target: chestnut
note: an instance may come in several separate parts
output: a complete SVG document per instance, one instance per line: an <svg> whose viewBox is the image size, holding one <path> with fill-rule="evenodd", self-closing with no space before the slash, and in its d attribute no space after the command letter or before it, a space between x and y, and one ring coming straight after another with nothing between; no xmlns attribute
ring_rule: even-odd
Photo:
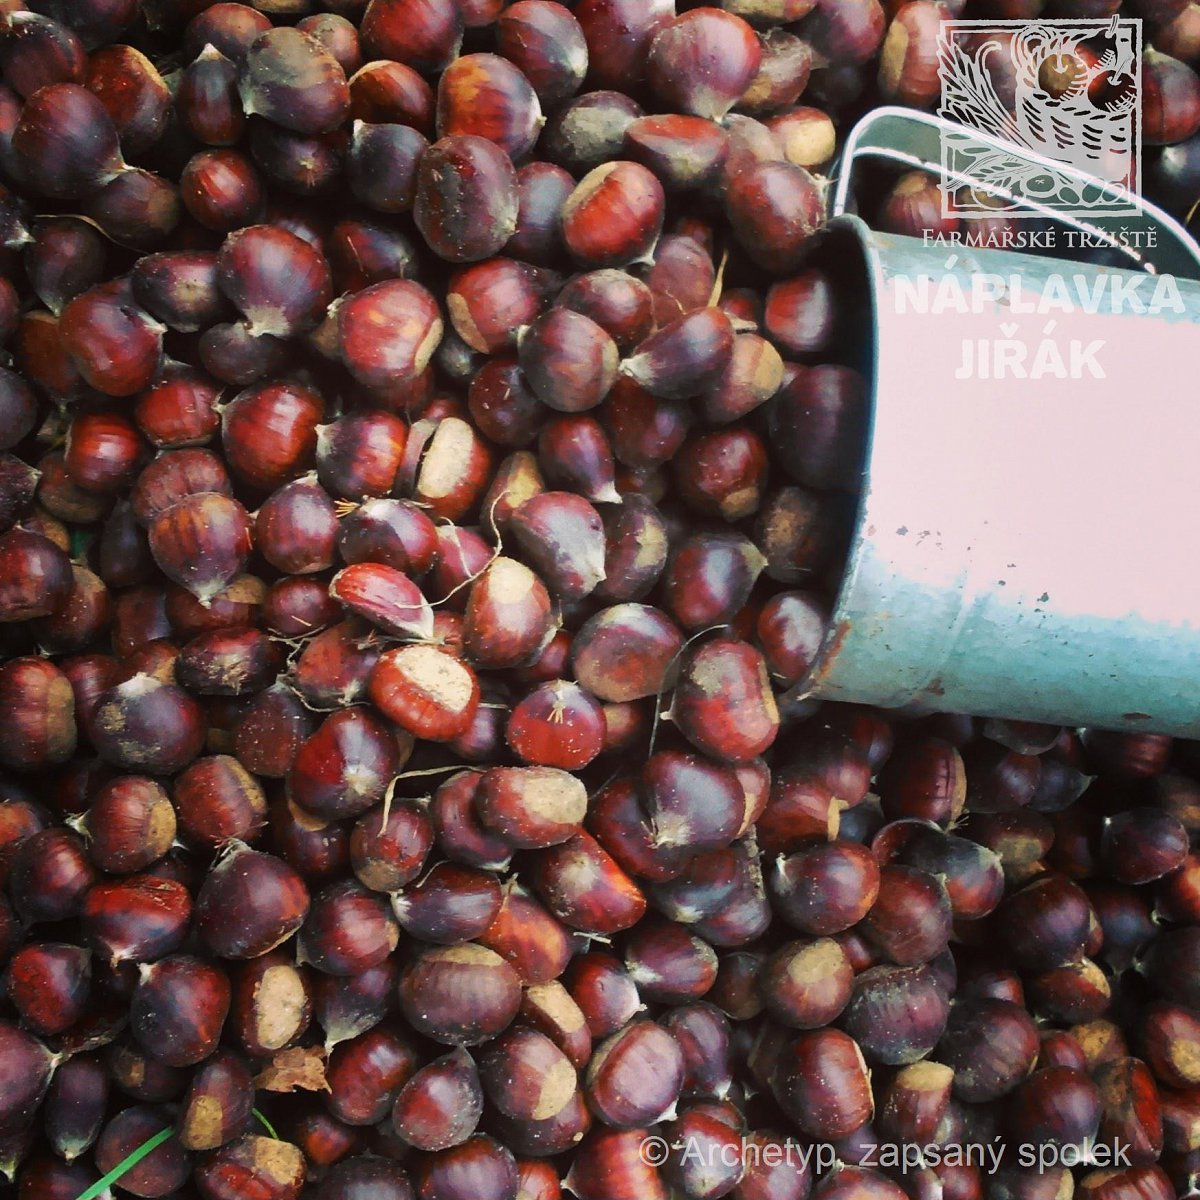
<svg viewBox="0 0 1200 1200"><path fill-rule="evenodd" d="M722 761L732 763L745 762L763 753L773 742L779 726L778 712L768 679L765 659L752 645L732 639L715 639L697 647L684 656L673 696L671 717L684 735L701 751Z"/></svg>
<svg viewBox="0 0 1200 1200"><path fill-rule="evenodd" d="M557 488L577 492L593 503L619 503L619 494L615 488L615 466L612 451L606 434L600 422L587 414L568 414L552 418L541 426L538 438L538 463L550 484Z"/></svg>
<svg viewBox="0 0 1200 1200"><path fill-rule="evenodd" d="M350 837L350 853L352 869L360 882L374 891L395 892L417 877L431 848L433 837L432 823L423 808L407 803L399 804L393 803L390 810L366 813L356 823Z"/></svg>
<svg viewBox="0 0 1200 1200"><path fill-rule="evenodd" d="M889 865L882 868L877 899L864 920L862 928L865 938L885 957L902 966L909 966L930 961L945 948L950 937L953 913L948 893L941 879L918 869Z"/></svg>
<svg viewBox="0 0 1200 1200"><path fill-rule="evenodd" d="M457 57L464 33L464 22L460 5L453 0L417 0L415 7L404 0L371 0L363 16L360 33L365 48L376 57L392 59L406 64L423 73L434 73L444 68Z"/></svg>
<svg viewBox="0 0 1200 1200"><path fill-rule="evenodd" d="M927 967L896 967L883 965L868 969L855 978L852 993L840 1020L845 1030L853 1036L868 1060L889 1065L905 1065L925 1057L940 1040L945 1029L949 1012L949 997Z"/></svg>
<svg viewBox="0 0 1200 1200"><path fill-rule="evenodd" d="M293 966L290 976L279 973L280 984L286 983L286 994L292 1002L286 1007L294 1019L277 1032L288 1034L288 1041L295 1040L305 1031L310 1016L314 1015L325 1033L325 1045L328 1049L378 1026L396 1007L395 991L400 967L394 958L387 958L350 976L321 975L314 979L310 998L305 984L306 976ZM247 966L245 970L253 978L257 962L265 962L281 952L276 952ZM269 1018L270 1007L263 1007L260 1016Z"/></svg>
<svg viewBox="0 0 1200 1200"><path fill-rule="evenodd" d="M562 233L567 249L587 266L593 268L626 266L645 256L654 246L661 231L665 201L662 185L646 167L631 161L616 161L597 166L582 179L562 208Z"/></svg>
<svg viewBox="0 0 1200 1200"><path fill-rule="evenodd" d="M0 730L0 763L17 770L26 771L42 770L64 762L74 753L77 738L74 694L69 680L58 668L45 659L34 657L14 658L0 667L0 703L11 716Z"/></svg>
<svg viewBox="0 0 1200 1200"><path fill-rule="evenodd" d="M64 551L40 533L16 526L0 535L0 623L7 624L51 615L66 601L73 583L70 561Z"/></svg>
<svg viewBox="0 0 1200 1200"><path fill-rule="evenodd" d="M88 951L80 947L62 943L41 942L27 944L15 952L7 966L7 995L26 1026L39 1036L49 1036L65 1032L83 1016L89 999L91 976Z"/></svg>
<svg viewBox="0 0 1200 1200"><path fill-rule="evenodd" d="M330 1054L325 1072L329 1088L328 1106L336 1118L351 1126L374 1125L387 1116L400 1089L412 1077L418 1066L417 1052L406 1038L381 1025L348 1040L340 1041Z"/></svg>
<svg viewBox="0 0 1200 1200"><path fill-rule="evenodd" d="M1026 987L1030 1008L1038 1017L1070 1023L1086 1021L1102 1016L1108 1009L1112 996L1108 979L1098 965L1086 957L1077 962L1028 978Z"/></svg>
<svg viewBox="0 0 1200 1200"><path fill-rule="evenodd" d="M697 756L674 751L659 751L648 759L640 777L642 804L653 830L655 846L686 847L691 853L720 849L733 841L744 825L746 794L739 778L732 770Z"/></svg>
<svg viewBox="0 0 1200 1200"><path fill-rule="evenodd" d="M434 92L417 71L403 63L387 60L376 60L348 73L350 94L350 116L354 121L375 124L391 124L420 133L423 140L433 129Z"/></svg>
<svg viewBox="0 0 1200 1200"><path fill-rule="evenodd" d="M650 44L648 63L648 82L669 108L714 120L720 119L736 104L753 80L762 60L762 48L751 27L737 15L714 8L701 8L681 14L662 28Z"/></svg>
<svg viewBox="0 0 1200 1200"><path fill-rule="evenodd" d="M117 131L105 107L94 94L75 82L58 82L40 88L27 99L12 135L12 150L29 180L42 195L57 199L78 199L117 176L125 168Z"/></svg>
<svg viewBox="0 0 1200 1200"><path fill-rule="evenodd" d="M539 571L551 591L565 602L578 601L589 595L604 578L605 541L603 523L594 506L581 497L567 492L548 491L529 497L511 516L510 531L527 557Z"/></svg>
<svg viewBox="0 0 1200 1200"><path fill-rule="evenodd" d="M1156 808L1141 807L1127 810L1105 819L1101 854L1109 874L1120 883L1138 885L1151 882L1177 869L1186 859L1189 843L1187 831L1176 816Z"/></svg>
<svg viewBox="0 0 1200 1200"><path fill-rule="evenodd" d="M647 1162L642 1149L649 1131L645 1128L625 1130L600 1127L582 1142L573 1159L565 1184L581 1200L666 1200L668 1191L655 1166Z"/></svg>
<svg viewBox="0 0 1200 1200"><path fill-rule="evenodd" d="M231 992L228 977L219 969L196 958L180 955L141 965L138 984L130 1001L131 1028L136 1040L148 1053L171 1066L189 1066L201 1062L215 1050L230 1006Z"/></svg>
<svg viewBox="0 0 1200 1200"><path fill-rule="evenodd" d="M870 852L858 844L844 841L832 841L827 844L809 847L777 860L767 880L774 905L785 921L803 932L817 936L827 936L847 930L868 914L880 893L881 872Z"/></svg>
<svg viewBox="0 0 1200 1200"><path fill-rule="evenodd" d="M577 1083L575 1068L549 1037L532 1029L515 1029L507 1032L490 1044L481 1054L480 1075L486 1095L503 1114L513 1119L534 1122L546 1120L561 1112L575 1094Z"/></svg>
<svg viewBox="0 0 1200 1200"><path fill-rule="evenodd" d="M1194 970L1200 949L1200 931L1195 927L1185 927L1162 932L1151 942L1144 956L1142 969L1150 982L1169 999L1193 1008L1200 1008L1200 986L1195 979Z"/></svg>
<svg viewBox="0 0 1200 1200"><path fill-rule="evenodd" d="M70 301L62 311L59 328L63 347L84 380L99 391L115 397L129 396L145 390L155 380L161 359L163 327L135 303L128 276L89 289Z"/></svg>
<svg viewBox="0 0 1200 1200"><path fill-rule="evenodd" d="M831 1027L804 1033L784 1046L771 1073L771 1089L779 1104L801 1131L810 1137L824 1139L846 1137L871 1119L874 1109L867 1067L857 1043L845 1033Z"/></svg>
<svg viewBox="0 0 1200 1200"><path fill-rule="evenodd" d="M897 861L940 877L946 889L955 918L962 920L976 920L993 911L1002 898L1004 887L1002 863L998 856L987 848L955 835L941 835L929 829L917 829L900 849Z"/></svg>
<svg viewBox="0 0 1200 1200"><path fill-rule="evenodd" d="M422 1159L416 1173L417 1193L421 1200L453 1200L457 1196L470 1195L482 1200L515 1200L517 1183L516 1162L511 1152L491 1136L477 1135L458 1146L431 1154Z"/></svg>
<svg viewBox="0 0 1200 1200"><path fill-rule="evenodd" d="M468 395L468 405L471 416L478 428L491 440L502 446L527 446L534 438L546 414L546 409L527 387L513 357L499 356L487 360L472 380ZM485 500L485 510L491 512L490 494ZM510 334L507 330L504 335L506 342Z"/></svg>
<svg viewBox="0 0 1200 1200"><path fill-rule="evenodd" d="M46 1092L59 1059L46 1048L38 1039L9 1021L0 1021L0 1060L3 1064L5 1085L0 1095L0 1128L6 1131L19 1129L28 1124Z"/></svg>
<svg viewBox="0 0 1200 1200"><path fill-rule="evenodd" d="M83 901L81 920L83 936L92 948L113 963L153 961L181 948L188 931L193 907L188 889L176 880L155 878L148 875L132 875L118 880L98 882L88 890Z"/></svg>
<svg viewBox="0 0 1200 1200"><path fill-rule="evenodd" d="M369 686L371 699L388 718L416 737L437 741L449 741L463 733L470 725L480 700L479 682L471 668L433 644L418 644L387 651L380 658L370 675Z"/></svg>
<svg viewBox="0 0 1200 1200"><path fill-rule="evenodd" d="M388 280L368 287L340 302L337 315L339 350L343 361L353 376L365 386L383 391L405 385L426 368L441 338L443 325L436 301L424 287L409 280Z"/></svg>
<svg viewBox="0 0 1200 1200"><path fill-rule="evenodd" d="M68 828L52 826L33 833L19 842L11 859L9 874L10 893L17 913L25 922L60 921L76 917L83 911L86 899L96 879L96 874L86 856L81 839Z"/></svg>
<svg viewBox="0 0 1200 1200"><path fill-rule="evenodd" d="M187 841L213 849L222 847L234 839L253 840L265 822L267 805L261 786L239 761L228 755L213 755L197 759L181 773L175 782L174 797L179 828Z"/></svg>
<svg viewBox="0 0 1200 1200"><path fill-rule="evenodd" d="M535 862L532 882L536 891L552 913L568 927L590 933L611 933L634 926L646 910L646 899L641 890L594 838L585 832L579 832L563 843L540 851Z"/></svg>
<svg viewBox="0 0 1200 1200"><path fill-rule="evenodd" d="M776 1021L793 1028L805 1029L822 1027L834 1021L850 1000L854 982L853 967L841 946L833 939L821 938L810 942L789 942L779 948L763 964L758 976L758 988L767 1009Z"/></svg>
<svg viewBox="0 0 1200 1200"><path fill-rule="evenodd" d="M880 1172L871 1168L854 1165L840 1165L822 1179L813 1193L814 1200L899 1200L908 1194L899 1185Z"/></svg>
<svg viewBox="0 0 1200 1200"><path fill-rule="evenodd" d="M425 949L402 972L399 987L400 1008L414 1029L435 1041L451 1045L474 1045L491 1039L504 1030L514 1019L520 1006L520 983L514 970L505 960L483 946L469 943L459 946Z"/></svg>
<svg viewBox="0 0 1200 1200"><path fill-rule="evenodd" d="M251 850L235 843L209 873L196 898L196 927L208 948L220 957L237 959L259 957L287 939L301 927L308 912L308 890L298 875L283 861L271 855Z"/></svg>
<svg viewBox="0 0 1200 1200"><path fill-rule="evenodd" d="M537 319L519 335L518 361L530 389L547 407L572 414L594 408L602 401L616 379L618 356L616 344L604 329L588 317L568 308L556 307Z"/></svg>
<svg viewBox="0 0 1200 1200"><path fill-rule="evenodd" d="M175 185L161 176L135 167L124 172L107 184L83 206L86 213L108 237L141 249L152 249L160 244L176 230L182 215L179 193Z"/></svg>
<svg viewBox="0 0 1200 1200"><path fill-rule="evenodd" d="M789 162L767 161L750 166L734 176L726 188L725 205L727 216L740 245L758 266L775 274L787 274L802 264L805 243L824 222L823 202L818 182L804 168Z"/></svg>
<svg viewBox="0 0 1200 1200"><path fill-rule="evenodd" d="M490 927L501 906L501 887L493 876L480 870L451 863L439 863L418 881L393 893L391 897L392 909L401 928L409 935L434 944L455 945L474 940Z"/></svg>
<svg viewBox="0 0 1200 1200"><path fill-rule="evenodd" d="M474 136L486 138L501 147L512 160L522 159L533 147L544 121L538 96L518 65L506 58L491 54L467 54L456 59L442 74L438 82L436 120L439 137Z"/></svg>
<svg viewBox="0 0 1200 1200"><path fill-rule="evenodd" d="M675 1152L668 1158L665 1169L668 1178L681 1187L686 1195L701 1198L715 1197L727 1194L741 1179L746 1169L742 1151L741 1131L729 1125L716 1116L695 1108L685 1110L665 1128Z"/></svg>
<svg viewBox="0 0 1200 1200"><path fill-rule="evenodd" d="M935 1055L955 1071L954 1094L969 1103L991 1101L1011 1091L1031 1069L1038 1054L1038 1035L1033 1020L1021 1006L1005 1000L982 999L960 1001L952 1007L944 1034Z"/></svg>
<svg viewBox="0 0 1200 1200"><path fill-rule="evenodd" d="M1100 1089L1084 1072L1066 1067L1049 1067L1035 1072L1022 1082L1014 1093L1008 1117L1013 1134L1029 1144L1047 1144L1062 1147L1082 1147L1094 1140L1100 1125L1102 1106Z"/></svg>
<svg viewBox="0 0 1200 1200"><path fill-rule="evenodd" d="M476 1130L483 1112L484 1096L478 1070L470 1054L460 1047L418 1069L402 1086L396 1096L391 1115L392 1127L401 1139L418 1150L431 1151L445 1150L468 1140Z"/></svg>
<svg viewBox="0 0 1200 1200"><path fill-rule="evenodd" d="M244 508L237 501L217 492L200 492L185 496L169 508L155 516L149 528L150 550L159 566L169 578L188 589L203 603L210 600L241 573L249 555L252 539L250 520Z"/></svg>
<svg viewBox="0 0 1200 1200"><path fill-rule="evenodd" d="M353 881L345 881L327 887L312 899L308 915L298 935L298 954L322 973L339 976L352 975L378 965L395 949L399 939L399 930L384 900Z"/></svg>
<svg viewBox="0 0 1200 1200"><path fill-rule="evenodd" d="M601 269L574 276L557 295L555 302L589 317L607 331L621 351L627 351L645 339L652 330L652 296L647 286L634 276L618 269Z"/></svg>
<svg viewBox="0 0 1200 1200"><path fill-rule="evenodd" d="M252 339L266 335L282 338L305 332L317 325L330 300L332 287L329 266L322 254L302 238L281 228L268 225L247 225L227 235L221 246L216 263L218 288L245 318L244 330Z"/></svg>
<svg viewBox="0 0 1200 1200"><path fill-rule="evenodd" d="M42 1112L47 1139L53 1151L68 1162L73 1162L93 1145L103 1125L111 1088L108 1071L100 1056L94 1053L83 1053L70 1058L57 1067L51 1080Z"/></svg>
<svg viewBox="0 0 1200 1200"><path fill-rule="evenodd" d="M576 679L596 697L606 702L623 702L656 695L670 682L670 671L683 644L682 634L662 612L645 605L631 603L614 605L601 611L582 626L572 643L572 657Z"/></svg>
<svg viewBox="0 0 1200 1200"><path fill-rule="evenodd" d="M603 710L599 702L576 684L561 680L554 680L535 689L514 706L507 722L505 736L509 745L524 762L540 766L576 770L590 763L604 749L605 723Z"/></svg>
<svg viewBox="0 0 1200 1200"><path fill-rule="evenodd" d="M546 302L546 282L531 264L508 257L495 257L463 267L452 276L446 298L447 309L455 332L473 350L489 355L515 348L524 327L536 321ZM492 394L493 379L515 375L514 385L518 390L517 405L530 389L523 378L507 368L507 360L493 360L484 364L482 370L489 371L488 385L480 384L476 405L500 404L506 398ZM525 419L535 428L544 411L535 405ZM505 444L520 444L525 440L514 432L501 439ZM570 370L574 365L560 353L557 364ZM552 344L542 352L549 354L555 350ZM586 350L586 342L576 349ZM472 393L477 389L473 378Z"/></svg>
<svg viewBox="0 0 1200 1200"><path fill-rule="evenodd" d="M193 1076L184 1099L178 1125L180 1144L190 1151L214 1150L240 1136L249 1127L254 1099L254 1083L249 1067L241 1057L232 1051L219 1049L213 1056L200 1065Z"/></svg>
<svg viewBox="0 0 1200 1200"><path fill-rule="evenodd" d="M1099 1136L1102 1140L1125 1146L1128 1160L1135 1166L1153 1165L1162 1153L1164 1142L1164 1130L1158 1090L1155 1080L1146 1064L1136 1058L1125 1058L1102 1064L1092 1073L1102 1107L1099 1125Z"/></svg>
<svg viewBox="0 0 1200 1200"><path fill-rule="evenodd" d="M351 191L360 202L374 211L387 213L412 211L415 200L418 163L430 144L420 131L404 125L382 124L367 124L356 121L346 153L346 174ZM402 64L390 63L386 66L399 68Z"/></svg>
<svg viewBox="0 0 1200 1200"><path fill-rule="evenodd" d="M317 429L317 471L319 483L334 497L356 500L369 496L387 496L393 489L408 440L408 427L400 418L389 412L368 409L351 413Z"/></svg>
<svg viewBox="0 0 1200 1200"><path fill-rule="evenodd" d="M247 115L257 114L285 128L304 133L318 133L333 129L341 123L349 109L350 97L343 68L318 40L297 29L281 27L265 31L250 44L238 64L238 87L243 109Z"/></svg>
<svg viewBox="0 0 1200 1200"><path fill-rule="evenodd" d="M264 202L264 191L258 171L248 157L237 150L223 148L197 152L185 165L180 176L180 199L189 216L204 228L225 234L248 224L260 216Z"/></svg>
<svg viewBox="0 0 1200 1200"><path fill-rule="evenodd" d="M620 371L654 395L670 399L684 399L701 394L721 376L732 356L734 340L732 323L722 309L705 307L682 315L667 324L638 346L634 355L622 362Z"/></svg>
<svg viewBox="0 0 1200 1200"><path fill-rule="evenodd" d="M605 1124L618 1129L630 1129L654 1123L672 1108L682 1089L684 1065L681 1049L672 1035L660 1025L647 1019L631 1023L598 1046L586 1072L585 1089L589 1105Z"/></svg>
<svg viewBox="0 0 1200 1200"><path fill-rule="evenodd" d="M440 138L420 156L413 214L417 227L431 249L441 258L454 263L479 261L497 253L516 231L518 212L517 178L510 159L502 147L473 133Z"/></svg>
<svg viewBox="0 0 1200 1200"><path fill-rule="evenodd" d="M171 1117L157 1108L146 1105L138 1105L121 1110L108 1121L101 1133L95 1149L96 1168L106 1173L114 1169L131 1153L171 1126ZM186 1182L192 1172L191 1155L175 1138L169 1137L122 1175L124 1189L135 1195L146 1197L163 1197L171 1195Z"/></svg>
<svg viewBox="0 0 1200 1200"><path fill-rule="evenodd" d="M1092 913L1085 894L1075 883L1060 875L1049 874L1035 880L1006 898L997 911L1001 919L1000 929L1017 962L1027 969L1047 969L1065 964L1079 957L1087 940Z"/></svg>
<svg viewBox="0 0 1200 1200"><path fill-rule="evenodd" d="M698 999L707 993L715 981L717 970L717 957L712 947L676 923L651 917L626 936L625 963L642 996L650 1002L676 1004Z"/></svg>

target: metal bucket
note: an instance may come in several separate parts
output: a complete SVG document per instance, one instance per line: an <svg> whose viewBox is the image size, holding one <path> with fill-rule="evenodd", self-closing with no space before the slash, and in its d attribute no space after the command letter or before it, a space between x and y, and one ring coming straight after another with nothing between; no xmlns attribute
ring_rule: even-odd
<svg viewBox="0 0 1200 1200"><path fill-rule="evenodd" d="M1166 235L1137 272L1087 266L1011 252L948 248L874 232L855 216L837 215L813 251L813 261L835 264L840 278L857 278L865 311L863 361L873 400L862 500L829 635L809 676L798 694L917 711L950 711L1047 722L1200 737L1200 294L1200 284L1154 271L1199 272L1194 245L1173 221L1147 207L1147 214ZM847 204L849 168L844 162L835 208ZM936 127L936 118L900 113L903 122ZM1060 300L1065 278L1074 311ZM967 343L976 367L963 370Z"/></svg>

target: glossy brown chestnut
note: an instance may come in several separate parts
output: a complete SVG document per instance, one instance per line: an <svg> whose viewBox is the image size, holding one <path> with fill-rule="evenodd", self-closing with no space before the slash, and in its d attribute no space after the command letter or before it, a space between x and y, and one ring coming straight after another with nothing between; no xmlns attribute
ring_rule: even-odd
<svg viewBox="0 0 1200 1200"><path fill-rule="evenodd" d="M180 831L189 842L211 849L218 849L235 839L254 841L265 822L268 806L261 786L239 761L227 754L199 758L184 770L174 782L174 798Z"/></svg>
<svg viewBox="0 0 1200 1200"><path fill-rule="evenodd" d="M171 1066L189 1066L201 1062L215 1050L230 1006L231 991L227 976L217 968L198 959L181 955L166 958L141 967L139 981L131 1000L130 1017L134 1037L147 1052Z"/></svg>
<svg viewBox="0 0 1200 1200"><path fill-rule="evenodd" d="M936 1057L955 1069L954 1090L956 1096L972 1104L992 1100L1012 1090L1029 1071L1038 1055L1038 1039L1036 1027L1027 1012L1017 1004L1001 1000L964 1000L952 1008L945 1033L936 1051Z"/></svg>
<svg viewBox="0 0 1200 1200"><path fill-rule="evenodd" d="M510 159L501 146L473 133L441 138L422 155L418 169L414 216L418 229L436 255L455 263L479 261L497 253L516 230L518 211L517 178Z"/></svg>
<svg viewBox="0 0 1200 1200"><path fill-rule="evenodd" d="M112 396L129 396L145 390L154 380L160 361L163 328L135 303L128 276L92 288L73 299L63 310L59 325L62 343L83 378L98 390Z"/></svg>
<svg viewBox="0 0 1200 1200"><path fill-rule="evenodd" d="M780 1105L801 1131L813 1138L839 1138L853 1132L871 1119L874 1109L867 1068L857 1043L844 1032L828 1028L802 1034L783 1048L772 1073L771 1088Z"/></svg>
<svg viewBox="0 0 1200 1200"><path fill-rule="evenodd" d="M501 147L513 161L521 159L532 149L544 121L539 100L531 84L518 66L507 59L493 54L469 54L457 58L440 76L437 91L437 131L440 137L474 136L486 138Z"/></svg>
<svg viewBox="0 0 1200 1200"><path fill-rule="evenodd" d="M478 1070L470 1054L460 1047L420 1068L401 1088L396 1096L391 1116L392 1127L401 1139L418 1150L441 1151L463 1143L475 1132L483 1112L484 1097Z"/></svg>
<svg viewBox="0 0 1200 1200"><path fill-rule="evenodd" d="M649 46L648 77L651 86L669 108L718 121L737 103L755 76L762 60L762 48L751 27L737 15L715 8L705 7L682 14L666 24Z"/></svg>
<svg viewBox="0 0 1200 1200"><path fill-rule="evenodd" d="M827 844L814 846L777 860L768 880L774 906L785 921L804 932L816 936L828 936L848 929L867 915L879 895L881 879L880 870L870 852L858 844L844 841L832 841Z"/></svg>
<svg viewBox="0 0 1200 1200"><path fill-rule="evenodd" d="M571 928L590 933L611 933L634 926L646 910L646 900L641 890L594 838L585 832L580 832L561 844L539 852L534 868L532 883L539 896L557 918Z"/></svg>
<svg viewBox="0 0 1200 1200"><path fill-rule="evenodd" d="M457 56L464 32L464 22L460 6L452 0L419 0L414 7L403 0L371 0L363 17L360 33L365 47L371 54L405 63L424 73L433 73L445 67Z"/></svg>
<svg viewBox="0 0 1200 1200"><path fill-rule="evenodd" d="M674 1105L682 1089L684 1064L681 1048L672 1035L660 1025L648 1020L639 1020L631 1023L599 1046L589 1065L585 1081L585 1088L589 1104L604 1123L612 1128L629 1129L655 1122Z"/></svg>
<svg viewBox="0 0 1200 1200"><path fill-rule="evenodd" d="M661 231L665 201L662 185L647 168L635 162L617 161L596 167L582 179L562 208L563 239L570 252L589 268L620 267L633 263L651 251Z"/></svg>
<svg viewBox="0 0 1200 1200"><path fill-rule="evenodd" d="M254 958L266 953L295 933L303 923L308 911L308 890L298 875L285 863L276 857L234 844L206 878L196 898L196 928L208 948L220 957L230 959Z"/></svg>
<svg viewBox="0 0 1200 1200"><path fill-rule="evenodd" d="M298 936L298 952L301 958L325 974L341 976L353 975L380 964L395 948L399 939L399 931L385 901L352 880L331 885L313 898L307 918Z"/></svg>
<svg viewBox="0 0 1200 1200"><path fill-rule="evenodd" d="M399 988L401 1010L414 1029L435 1041L451 1045L475 1045L495 1037L512 1022L520 1006L520 984L514 969L495 953L482 946L468 943L460 946L427 949L421 952L402 972Z"/></svg>
<svg viewBox="0 0 1200 1200"><path fill-rule="evenodd" d="M870 968L856 977L852 995L839 1023L858 1043L865 1057L871 1062L892 1065L908 1064L925 1057L939 1041L945 1028L949 1009L949 998L931 971L924 967L895 967L884 965Z"/></svg>
<svg viewBox="0 0 1200 1200"><path fill-rule="evenodd" d="M407 1038L381 1025L351 1039L342 1041L330 1053L326 1073L330 1091L328 1103L332 1114L344 1123L354 1126L373 1125L386 1117L400 1089L413 1076L419 1062L416 1050Z"/></svg>
<svg viewBox="0 0 1200 1200"><path fill-rule="evenodd" d="M43 1114L47 1139L52 1149L67 1162L73 1162L93 1145L103 1124L111 1087L108 1071L100 1056L94 1053L78 1054L56 1068L46 1096Z"/></svg>
<svg viewBox="0 0 1200 1200"><path fill-rule="evenodd" d="M263 33L251 43L238 65L238 87L243 109L247 115L258 114L283 127L303 133L320 133L339 126L349 109L350 97L343 68L319 41L296 29L281 27Z"/></svg>
<svg viewBox="0 0 1200 1200"><path fill-rule="evenodd" d="M184 1099L178 1124L180 1144L190 1151L212 1150L233 1140L246 1131L250 1123L255 1091L253 1078L248 1065L240 1056L229 1050L220 1049L199 1067L193 1076Z"/></svg>
<svg viewBox="0 0 1200 1200"><path fill-rule="evenodd" d="M91 947L111 962L147 962L171 953L181 947L188 929L192 912L192 902L186 887L174 880L154 878L148 875L133 875L119 880L100 882L88 890L82 904L82 931Z"/></svg>
<svg viewBox="0 0 1200 1200"><path fill-rule="evenodd" d="M12 136L12 149L27 176L41 194L58 199L76 199L114 178L124 167L116 128L100 100L84 87L72 82L59 82L40 89L26 101Z"/></svg>
<svg viewBox="0 0 1200 1200"><path fill-rule="evenodd" d="M31 942L17 950L7 965L7 995L24 1023L33 1033L43 1037L63 1033L82 1017L88 1003L91 986L90 955L86 949L68 944L51 942Z"/></svg>
<svg viewBox="0 0 1200 1200"><path fill-rule="evenodd" d="M111 1171L132 1152L171 1125L170 1116L158 1109L145 1105L138 1105L119 1111L105 1126L97 1142L95 1154L97 1169L106 1172ZM164 1197L172 1194L185 1183L191 1172L191 1156L175 1138L168 1138L123 1175L127 1190L136 1195L146 1197Z"/></svg>

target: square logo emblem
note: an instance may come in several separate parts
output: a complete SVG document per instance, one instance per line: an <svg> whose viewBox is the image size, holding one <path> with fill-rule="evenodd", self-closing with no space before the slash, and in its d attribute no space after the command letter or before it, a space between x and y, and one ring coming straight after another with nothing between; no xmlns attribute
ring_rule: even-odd
<svg viewBox="0 0 1200 1200"><path fill-rule="evenodd" d="M961 218L983 218L1003 212L1013 219L1043 215L1024 206L1032 202L1064 216L1136 215L1133 198L1140 189L1140 108L1138 91L1142 43L1140 19L1010 21L948 20L942 23L939 46L940 116L1012 146L1011 152L957 132L945 131L941 140L943 213ZM1044 167L1026 152L1085 175L1086 179Z"/></svg>

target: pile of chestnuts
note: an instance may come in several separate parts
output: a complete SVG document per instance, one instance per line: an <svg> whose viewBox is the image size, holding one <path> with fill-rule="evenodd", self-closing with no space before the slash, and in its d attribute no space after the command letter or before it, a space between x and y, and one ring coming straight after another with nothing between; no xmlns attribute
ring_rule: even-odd
<svg viewBox="0 0 1200 1200"><path fill-rule="evenodd" d="M19 1200L558 1200L1166 1200L1200 1191L1200 747L1161 736L1079 731L958 715L908 716L812 701L804 685L826 637L861 478L868 399L850 282L805 257L825 218L826 171L849 124L875 104L934 105L939 22L946 16L1035 17L1044 0L278 0L0 0L0 1191ZM1159 197L1186 213L1200 189L1200 4L1133 0L1148 32L1142 84L1147 176ZM882 226L908 233L942 220L932 180L913 173L881 182L871 201ZM1048 0L1046 15L1108 18L1120 0ZM1045 84L1060 87L1093 66L1085 47Z"/></svg>

